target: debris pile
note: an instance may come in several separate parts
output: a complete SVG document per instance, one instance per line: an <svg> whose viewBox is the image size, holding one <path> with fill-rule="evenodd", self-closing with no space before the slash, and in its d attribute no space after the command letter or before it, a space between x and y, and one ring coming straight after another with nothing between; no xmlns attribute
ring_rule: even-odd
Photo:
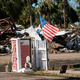
<svg viewBox="0 0 80 80"><path fill-rule="evenodd" d="M3 51L1 52L6 52L6 47L11 45L11 40L10 42L11 37L15 37L16 35L16 31L17 29L13 20L11 17L7 17L9 18L1 19L0 20L0 46L2 46L4 47L2 48L3 47L0 48L0 52Z"/></svg>
<svg viewBox="0 0 80 80"><path fill-rule="evenodd" d="M4 49L7 49L7 46L10 45L11 45L11 43L10 39L13 37L19 37L24 38L28 36L28 37L32 37L39 40L44 40L44 35L42 30L40 26L40 25L37 27L33 28L33 26L32 26L27 29L22 29L24 28L20 25L15 24L12 18L10 17L4 19L0 19L0 50L4 48L5 46L6 48ZM51 53L55 53L68 52L72 52L79 51L80 49L80 26L76 27L75 27L71 29L67 29L67 30L65 29L58 32L51 43L49 42L48 41L49 45L49 52ZM9 52L8 49L7 51ZM20 30L19 28L20 26Z"/></svg>
<svg viewBox="0 0 80 80"><path fill-rule="evenodd" d="M57 53L66 52L70 53L68 52L79 52L80 50L80 26L77 27L73 29L67 33L60 35L60 34L54 37L53 41L51 42L53 43L49 43L49 49L50 53ZM56 52L55 51L56 49Z"/></svg>
<svg viewBox="0 0 80 80"><path fill-rule="evenodd" d="M3 45L7 44L10 38L15 36L16 34L16 32L15 32L17 29L12 18L10 17L4 19L0 19L0 44Z"/></svg>

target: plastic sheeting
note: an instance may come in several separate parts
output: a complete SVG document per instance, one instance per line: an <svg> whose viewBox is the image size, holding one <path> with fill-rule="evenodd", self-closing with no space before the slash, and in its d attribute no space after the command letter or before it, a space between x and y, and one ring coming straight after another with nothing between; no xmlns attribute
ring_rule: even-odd
<svg viewBox="0 0 80 80"><path fill-rule="evenodd" d="M30 27L26 30L31 38L32 37L33 37L37 40L41 40L41 39L33 27L32 25L31 27Z"/></svg>
<svg viewBox="0 0 80 80"><path fill-rule="evenodd" d="M71 32L69 31L60 31L54 36L58 36L65 35L67 33Z"/></svg>
<svg viewBox="0 0 80 80"><path fill-rule="evenodd" d="M33 28L33 26L29 27L28 29L24 29L20 31L17 31L18 36L19 35L27 32L28 33L30 37L34 37L36 40L40 40L42 39L38 36L40 35L44 36L42 28L41 29L40 24L37 28ZM65 35L67 33L69 33L69 31L60 31L54 36L58 36Z"/></svg>
<svg viewBox="0 0 80 80"><path fill-rule="evenodd" d="M15 24L17 28L23 28L23 26L21 25Z"/></svg>
<svg viewBox="0 0 80 80"><path fill-rule="evenodd" d="M18 36L20 34L28 33L30 37L33 37L37 40L41 40L41 39L33 27L33 26L29 27L28 29L24 29L20 31L17 31Z"/></svg>
<svg viewBox="0 0 80 80"><path fill-rule="evenodd" d="M40 26L40 25L36 28L35 29L39 36L40 33L40 35L44 35L43 32L43 31Z"/></svg>

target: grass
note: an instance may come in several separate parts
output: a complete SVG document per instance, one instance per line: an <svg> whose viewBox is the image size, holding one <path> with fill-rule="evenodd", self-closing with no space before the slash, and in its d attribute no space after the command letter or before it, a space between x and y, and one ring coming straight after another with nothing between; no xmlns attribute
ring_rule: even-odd
<svg viewBox="0 0 80 80"><path fill-rule="evenodd" d="M25 74L35 75L44 76L59 77L70 78L76 78L80 79L80 76L79 76L72 74L65 73L61 74L53 73L48 72L50 73L46 72L48 73L44 72L46 70L42 69L38 69L40 68L33 70L36 72L30 72ZM71 69L80 69L80 68L69 68L66 70ZM60 70L62 68L56 68L56 70Z"/></svg>
<svg viewBox="0 0 80 80"><path fill-rule="evenodd" d="M39 71L44 71L46 70L42 68L38 68L33 70L36 72Z"/></svg>
<svg viewBox="0 0 80 80"><path fill-rule="evenodd" d="M67 74L58 74L52 73L54 74L40 72L29 72L31 73L27 73L25 74L33 75L46 76L54 77L58 77L69 78L76 78L80 79L80 76L78 76Z"/></svg>

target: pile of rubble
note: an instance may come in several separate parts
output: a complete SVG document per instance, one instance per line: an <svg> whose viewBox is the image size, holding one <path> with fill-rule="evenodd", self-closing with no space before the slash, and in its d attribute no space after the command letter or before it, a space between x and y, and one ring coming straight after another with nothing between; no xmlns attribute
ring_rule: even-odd
<svg viewBox="0 0 80 80"><path fill-rule="evenodd" d="M17 29L13 20L11 17L7 17L9 18L1 19L0 20L0 44L2 45L6 45L4 44L8 45L8 42L10 38L15 36L16 35L16 31Z"/></svg>
<svg viewBox="0 0 80 80"><path fill-rule="evenodd" d="M67 53L72 52L79 52L80 50L80 26L76 27L69 32L64 34L64 35L55 36L52 42L53 43L49 43L49 49L50 53L56 53L69 52Z"/></svg>
<svg viewBox="0 0 80 80"><path fill-rule="evenodd" d="M1 19L0 20L0 52L7 52L8 49L9 51L9 47L11 44L11 40L10 42L11 37L15 37L16 35L16 31L17 29L13 20L11 17L7 17L9 18Z"/></svg>
<svg viewBox="0 0 80 80"><path fill-rule="evenodd" d="M18 29L15 24L12 18L10 17L7 18L3 19L0 20L0 45L3 46L4 46L4 47L1 47L0 46L0 50L1 48L2 50L5 46L7 49L8 46L8 49L10 44L11 46L11 41L9 40L13 37L19 37L23 38L27 36L34 37L36 38L34 39L43 40L44 40L44 36L43 38L44 35L42 30L40 26L40 24L37 28L33 28L33 26L32 26L27 29L23 29L23 31L21 25L19 25L21 28L21 30ZM51 53L55 53L68 52L72 52L79 51L80 49L80 26L76 27L75 27L72 29L65 30L65 29L58 32L51 43L49 43L49 52Z"/></svg>

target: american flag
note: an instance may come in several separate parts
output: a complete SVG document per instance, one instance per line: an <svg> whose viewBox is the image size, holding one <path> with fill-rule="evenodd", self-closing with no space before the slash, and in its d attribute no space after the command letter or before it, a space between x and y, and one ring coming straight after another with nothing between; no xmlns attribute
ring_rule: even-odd
<svg viewBox="0 0 80 80"><path fill-rule="evenodd" d="M42 26L42 31L43 29L45 39L49 41L50 43L52 41L54 36L56 35L59 30L59 28L55 26L54 26L49 23L44 19L43 18L42 16L38 16L40 17L40 21Z"/></svg>

